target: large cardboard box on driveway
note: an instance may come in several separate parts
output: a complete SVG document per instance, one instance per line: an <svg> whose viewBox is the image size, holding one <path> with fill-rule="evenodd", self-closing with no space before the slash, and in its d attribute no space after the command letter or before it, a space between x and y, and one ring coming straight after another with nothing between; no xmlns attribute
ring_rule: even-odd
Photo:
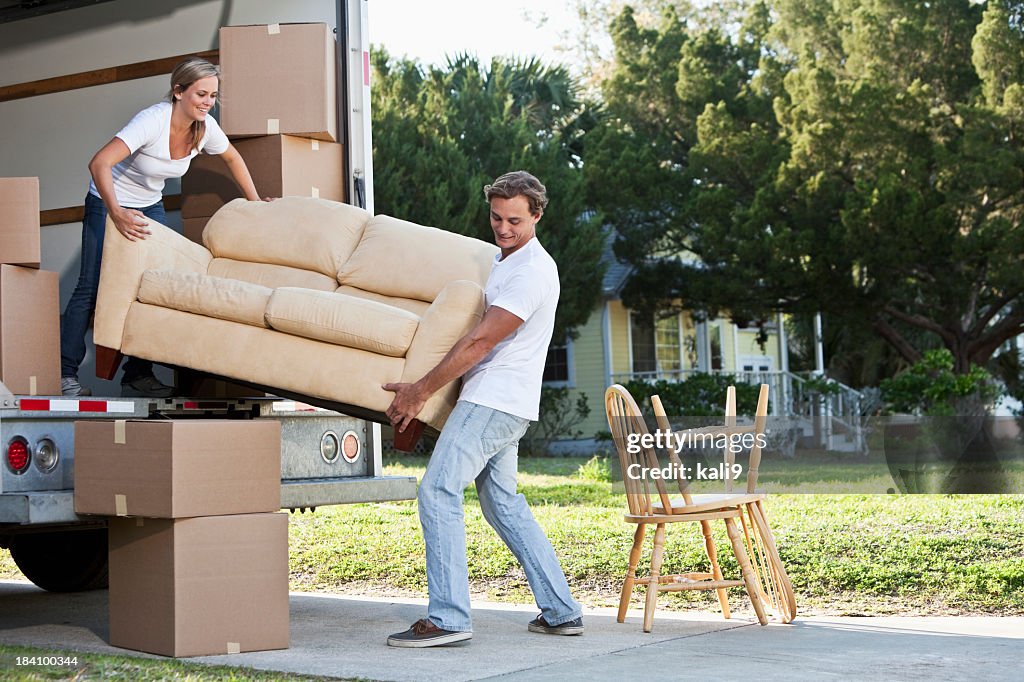
<svg viewBox="0 0 1024 682"><path fill-rule="evenodd" d="M345 199L345 185L343 173L343 148L340 144L287 135L274 135L234 141L234 145L243 158L261 196L277 197L290 196L317 197L342 203ZM194 158L188 171L182 179L182 201L181 214L186 223L185 235L192 238L187 221L210 217L227 202L244 196L219 155L202 154Z"/></svg>
<svg viewBox="0 0 1024 682"><path fill-rule="evenodd" d="M75 423L75 512L81 514L176 518L276 511L280 509L280 423L271 419L247 420L180 420L155 420L79 421Z"/></svg>
<svg viewBox="0 0 1024 682"><path fill-rule="evenodd" d="M0 263L19 265L36 268L40 266L40 221L39 182L37 177L14 177L12 178L0 178Z"/></svg>
<svg viewBox="0 0 1024 682"><path fill-rule="evenodd" d="M109 521L109 631L111 645L169 656L198 656L286 648L289 643L288 576L288 518L286 513L230 515L170 520L114 518Z"/></svg>
<svg viewBox="0 0 1024 682"><path fill-rule="evenodd" d="M61 395L60 382L59 278L58 273L5 264L0 266L0 380L14 394L35 395Z"/></svg>
<svg viewBox="0 0 1024 682"><path fill-rule="evenodd" d="M330 27L324 23L297 23L222 27L219 32L219 53L222 76L220 95L220 125L228 136L237 137L288 134L331 141L338 141L337 110L336 42Z"/></svg>

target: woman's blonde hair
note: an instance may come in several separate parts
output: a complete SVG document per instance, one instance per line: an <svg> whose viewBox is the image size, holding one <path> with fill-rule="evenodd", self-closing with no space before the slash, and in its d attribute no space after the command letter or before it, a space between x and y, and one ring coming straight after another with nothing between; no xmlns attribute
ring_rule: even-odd
<svg viewBox="0 0 1024 682"><path fill-rule="evenodd" d="M213 76L219 79L220 75L219 67L204 59L197 57L190 57L177 64L171 75L171 88L166 98L173 104L176 102L175 95L183 93L194 83L201 79ZM205 121L194 121L191 125L191 149L198 150L205 133Z"/></svg>

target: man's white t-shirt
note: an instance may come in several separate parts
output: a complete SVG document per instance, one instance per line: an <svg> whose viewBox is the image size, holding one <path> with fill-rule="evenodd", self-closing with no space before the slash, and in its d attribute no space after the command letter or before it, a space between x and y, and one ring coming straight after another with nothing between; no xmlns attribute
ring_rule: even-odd
<svg viewBox="0 0 1024 682"><path fill-rule="evenodd" d="M198 149L192 149L186 157L179 159L171 159L169 145L172 104L164 100L141 111L115 136L126 144L130 152L129 156L112 168L116 198L121 206L135 208L147 207L160 201L166 178L180 178L188 171L191 159L201 151L211 154L220 154L228 150L229 140L213 117L208 115L205 120L205 132ZM90 182L89 192L96 196L100 196L94 182Z"/></svg>
<svg viewBox="0 0 1024 682"><path fill-rule="evenodd" d="M555 316L560 289L556 263L535 237L503 260L500 253L496 255L485 289L485 307L497 306L524 320L515 332L500 342L464 376L460 399L502 411L533 421L537 421L543 373L548 347L553 333Z"/></svg>

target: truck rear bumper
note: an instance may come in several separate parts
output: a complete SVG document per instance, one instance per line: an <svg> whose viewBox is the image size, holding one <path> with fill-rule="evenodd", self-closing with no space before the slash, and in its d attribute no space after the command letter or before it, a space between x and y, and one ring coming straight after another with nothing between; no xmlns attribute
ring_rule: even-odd
<svg viewBox="0 0 1024 682"><path fill-rule="evenodd" d="M342 479L310 479L298 481L283 481L281 488L281 509L310 508L334 504L407 500L416 498L416 477L386 476ZM72 490L56 491L26 492L0 494L0 524L34 525L39 524L62 524L89 521L95 522L96 517L78 516L74 511L74 494Z"/></svg>
<svg viewBox="0 0 1024 682"><path fill-rule="evenodd" d="M0 523L26 524L30 525L41 524L67 523L85 520L74 513L73 502L73 491L54 491L11 493L0 494Z"/></svg>

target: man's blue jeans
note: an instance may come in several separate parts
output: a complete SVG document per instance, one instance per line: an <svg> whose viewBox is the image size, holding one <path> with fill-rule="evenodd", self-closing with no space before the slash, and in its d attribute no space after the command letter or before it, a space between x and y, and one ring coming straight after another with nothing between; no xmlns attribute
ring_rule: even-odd
<svg viewBox="0 0 1024 682"><path fill-rule="evenodd" d="M518 442L529 426L529 420L466 401L459 401L446 422L421 482L418 495L419 515L424 535L429 596L428 618L438 627L451 631L472 631L463 504L464 490L474 479L483 515L522 565L538 606L548 624L557 625L582 616L581 607L571 596L565 577L549 540L534 518L523 495L517 493Z"/></svg>
<svg viewBox="0 0 1024 682"><path fill-rule="evenodd" d="M78 370L86 354L85 336L90 324L95 308L100 275L100 267L103 248L107 210L101 199L89 192L85 200L85 213L83 222L80 275L75 289L66 307L61 320L61 377L77 377ZM152 375L152 362L129 357L125 362L122 383L128 383L142 377ZM162 223L167 222L162 201L139 210L149 218Z"/></svg>

